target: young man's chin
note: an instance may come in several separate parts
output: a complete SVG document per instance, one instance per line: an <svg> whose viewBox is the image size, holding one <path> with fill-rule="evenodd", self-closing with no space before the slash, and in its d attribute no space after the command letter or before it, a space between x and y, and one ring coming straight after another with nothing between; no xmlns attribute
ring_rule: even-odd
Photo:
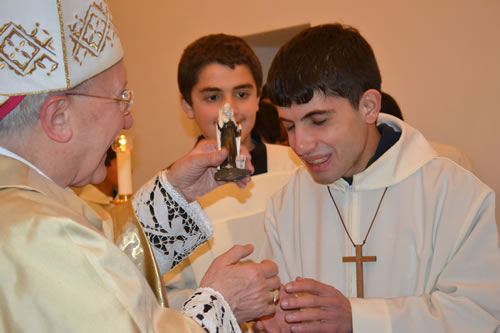
<svg viewBox="0 0 500 333"><path fill-rule="evenodd" d="M342 177L335 174L332 174L332 172L324 171L320 172L312 170L309 167L308 170L311 175L316 183L320 184L325 185L331 184L340 178Z"/></svg>
<svg viewBox="0 0 500 333"><path fill-rule="evenodd" d="M336 180L330 180L329 178L319 177L312 175L312 176L316 183L323 185L327 185L332 183Z"/></svg>

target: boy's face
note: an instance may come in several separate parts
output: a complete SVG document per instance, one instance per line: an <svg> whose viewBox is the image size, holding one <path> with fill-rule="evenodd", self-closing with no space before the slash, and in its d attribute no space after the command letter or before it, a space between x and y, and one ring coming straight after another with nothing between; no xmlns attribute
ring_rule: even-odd
<svg viewBox="0 0 500 333"><path fill-rule="evenodd" d="M209 64L200 71L197 84L193 87L191 95L192 99L192 105L190 105L182 98L181 103L185 112L189 119L195 119L203 135L207 138L216 138L216 125L219 111L225 103L229 103L233 109L236 122L242 126L241 143L246 146L249 150L253 149L250 133L254 126L259 99L255 82L249 68L245 65L237 65L234 69L220 64Z"/></svg>
<svg viewBox="0 0 500 333"><path fill-rule="evenodd" d="M334 96L326 96L320 93L316 92L310 102L298 105L293 103L291 107L278 107L280 118L288 133L289 143L292 148L304 162L313 177L318 183L327 184L331 183L342 177L349 177L364 170L369 160L373 155L378 143L377 130L374 125L377 119L378 113L376 102L376 96L366 96L369 90L363 96L360 103L359 110L354 109L346 98Z"/></svg>

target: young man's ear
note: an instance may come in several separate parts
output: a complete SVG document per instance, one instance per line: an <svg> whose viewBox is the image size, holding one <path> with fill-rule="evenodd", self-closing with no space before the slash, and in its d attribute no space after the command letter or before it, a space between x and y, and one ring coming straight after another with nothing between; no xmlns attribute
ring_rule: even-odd
<svg viewBox="0 0 500 333"><path fill-rule="evenodd" d="M72 137L73 131L69 119L69 101L67 96L51 96L41 105L39 115L42 128L43 128L47 136L54 141L61 143L67 143Z"/></svg>
<svg viewBox="0 0 500 333"><path fill-rule="evenodd" d="M365 119L367 123L371 124L376 123L381 107L381 94L375 89L370 89L365 91L361 98L359 105L359 110Z"/></svg>
<svg viewBox="0 0 500 333"><path fill-rule="evenodd" d="M183 109L187 117L187 118L192 120L195 119L194 111L193 110L191 105L184 99L182 95L180 97L180 102Z"/></svg>

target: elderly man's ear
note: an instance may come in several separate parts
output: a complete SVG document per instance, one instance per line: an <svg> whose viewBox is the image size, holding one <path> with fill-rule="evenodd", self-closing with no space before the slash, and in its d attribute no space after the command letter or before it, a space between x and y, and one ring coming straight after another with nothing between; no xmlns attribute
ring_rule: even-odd
<svg viewBox="0 0 500 333"><path fill-rule="evenodd" d="M54 141L61 143L67 143L72 137L73 133L70 120L70 109L69 107L70 103L67 96L51 96L41 105L39 115L42 128L43 128L47 136Z"/></svg>

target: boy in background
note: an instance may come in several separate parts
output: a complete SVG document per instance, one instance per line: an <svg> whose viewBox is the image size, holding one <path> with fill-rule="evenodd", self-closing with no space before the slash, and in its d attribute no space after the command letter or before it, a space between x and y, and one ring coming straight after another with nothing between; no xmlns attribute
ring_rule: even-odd
<svg viewBox="0 0 500 333"><path fill-rule="evenodd" d="M247 43L239 37L222 34L206 35L196 40L185 49L178 66L178 84L181 95L181 105L186 115L190 119L195 120L201 131L202 137L215 139L216 133L216 124L218 117L218 113L224 104L229 103L233 107L236 122L242 126L241 143L250 151L255 171L254 176L271 171L288 169L296 167L298 160L294 155L290 158L290 149L263 143L261 138L254 129L257 111L259 110L259 101L262 84L262 70L261 65L256 55Z"/></svg>
<svg viewBox="0 0 500 333"><path fill-rule="evenodd" d="M256 247L252 259L258 257L260 246L265 238L263 223L267 200L287 182L290 176L301 163L299 159L289 147L273 144L265 144L254 129L258 109L263 77L261 65L256 55L247 43L239 37L223 34L215 34L201 37L187 46L183 53L178 66L178 84L181 95L180 102L186 116L196 122L201 131L200 139L204 137L212 139L216 138L216 124L219 111L226 102L232 106L236 122L242 126L241 142L250 152L255 171L252 177L252 183L244 190L230 184L208 194L198 200L212 222L215 234L214 240L199 248L192 256L166 277L168 287L176 289L195 288L212 260L217 254L235 244L251 243ZM169 302L172 307L183 304L184 296L177 291L169 293ZM183 270L182 276L178 273Z"/></svg>

